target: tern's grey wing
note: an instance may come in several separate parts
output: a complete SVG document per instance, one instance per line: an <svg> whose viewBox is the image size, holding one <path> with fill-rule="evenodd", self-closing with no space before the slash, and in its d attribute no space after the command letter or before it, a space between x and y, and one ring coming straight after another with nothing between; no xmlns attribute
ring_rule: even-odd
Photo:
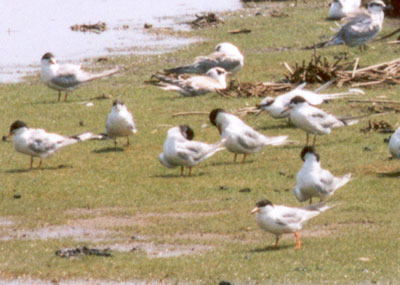
<svg viewBox="0 0 400 285"><path fill-rule="evenodd" d="M32 151L40 155L56 148L56 144L52 143L49 141L45 139L41 139L37 138L39 139L35 139L30 143L28 144L28 148Z"/></svg>
<svg viewBox="0 0 400 285"><path fill-rule="evenodd" d="M243 135L238 137L238 142L241 147L245 149L254 149L260 146L259 136L256 132L248 130Z"/></svg>
<svg viewBox="0 0 400 285"><path fill-rule="evenodd" d="M294 211L290 211L283 214L279 217L276 218L276 222L278 225L285 226L295 223L296 224L301 222L302 218L302 217L297 214L298 213Z"/></svg>
<svg viewBox="0 0 400 285"><path fill-rule="evenodd" d="M192 161L197 162L201 161L206 154L209 147L208 145L200 142L192 141L185 147L181 147L177 152L178 156L182 159L187 160L194 160Z"/></svg>
<svg viewBox="0 0 400 285"><path fill-rule="evenodd" d="M83 82L81 82L77 80L76 74L61 74L63 75L58 75L55 77L51 79L51 83L52 83L57 86L64 88L69 88L74 87Z"/></svg>
<svg viewBox="0 0 400 285"><path fill-rule="evenodd" d="M359 45L364 43L376 36L376 34L380 31L381 27L378 24L374 23L373 19L367 15L359 15L353 18L346 23L341 28L338 33L346 43L347 45L352 46Z"/></svg>

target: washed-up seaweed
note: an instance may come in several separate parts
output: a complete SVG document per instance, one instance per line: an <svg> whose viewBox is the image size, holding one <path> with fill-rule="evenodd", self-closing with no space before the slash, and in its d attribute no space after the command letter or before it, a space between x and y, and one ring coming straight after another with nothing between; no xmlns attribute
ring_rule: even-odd
<svg viewBox="0 0 400 285"><path fill-rule="evenodd" d="M190 22L187 23L190 24L192 28L203 28L211 26L215 26L224 22L218 17L217 17L215 13L206 13L208 14L200 15L195 15L196 17L196 19Z"/></svg>
<svg viewBox="0 0 400 285"><path fill-rule="evenodd" d="M392 126L391 125L391 124L384 120L379 120L379 121L371 119L368 122L368 126L365 128L360 129L360 131L365 133L370 132L389 133L393 133L394 131Z"/></svg>
<svg viewBox="0 0 400 285"><path fill-rule="evenodd" d="M58 256L65 258L70 257L74 257L82 255L90 255L108 257L112 257L112 255L109 250L110 249L103 249L89 248L85 246L81 247L73 248L66 248L58 250L54 253Z"/></svg>
<svg viewBox="0 0 400 285"><path fill-rule="evenodd" d="M99 22L95 24L77 24L70 27L72 31L90 32L99 33L100 33L106 30L107 28L106 23L104 22Z"/></svg>

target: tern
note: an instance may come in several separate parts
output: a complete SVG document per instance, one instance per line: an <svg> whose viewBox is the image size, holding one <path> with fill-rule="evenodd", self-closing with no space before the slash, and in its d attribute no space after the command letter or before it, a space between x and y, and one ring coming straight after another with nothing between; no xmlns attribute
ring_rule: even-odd
<svg viewBox="0 0 400 285"><path fill-rule="evenodd" d="M400 126L390 138L389 145L389 151L391 154L393 158L399 159L400 157Z"/></svg>
<svg viewBox="0 0 400 285"><path fill-rule="evenodd" d="M49 52L43 55L41 61L41 78L44 84L50 88L58 91L58 103L60 100L62 90L65 92L64 102L67 100L68 92L70 92L77 88L81 85L96 79L105 77L110 76L120 71L119 67L114 69L105 71L101 73L93 74L86 72L82 70L80 65L68 64L58 64L53 54Z"/></svg>
<svg viewBox="0 0 400 285"><path fill-rule="evenodd" d="M309 203L312 204L312 197L319 197L321 202L334 194L336 190L343 186L351 180L351 173L338 177L333 176L330 171L321 168L320 163L320 157L313 147L308 146L303 148L301 154L301 158L304 162L303 166L297 174L296 179L296 185L293 191L298 201L303 202L309 199Z"/></svg>
<svg viewBox="0 0 400 285"><path fill-rule="evenodd" d="M189 73L204 74L212 68L217 67L222 67L227 71L233 73L237 72L241 70L244 64L244 57L238 48L234 45L227 42L218 44L215 48L215 52L207 56L200 56L196 58L193 64L178 67L164 70L167 74L174 73L178 74Z"/></svg>
<svg viewBox="0 0 400 285"><path fill-rule="evenodd" d="M331 100L343 98L354 95L363 94L365 93L359 89L351 89L347 92L340 93L324 94L319 94L315 92L309 90L303 89L305 87L305 83L298 86L298 87L291 91L274 98L272 97L265 97L257 107L259 109L268 113L272 117L276 119L284 118L289 117L289 112L283 112L289 105L291 100L295 97L299 96L303 97L306 101L313 105L319 105L326 101Z"/></svg>
<svg viewBox="0 0 400 285"><path fill-rule="evenodd" d="M227 86L226 80L226 76L231 74L224 69L220 67L216 67L209 70L206 75L201 75L189 77L189 78L181 76L177 78L170 77L159 74L153 74L153 78L154 77L161 81L156 84L162 89L170 91L175 91L179 92L183 96L194 96L203 95L207 93L214 92L220 89L225 89Z"/></svg>
<svg viewBox="0 0 400 285"><path fill-rule="evenodd" d="M113 102L112 109L107 118L106 123L106 132L107 136L114 139L114 145L116 148L117 142L117 137L127 137L127 145L129 145L129 136L136 133L137 131L132 115L128 110L126 106L123 101L118 99Z"/></svg>
<svg viewBox="0 0 400 285"><path fill-rule="evenodd" d="M287 136L268 137L256 131L251 127L247 125L240 119L236 116L218 108L211 111L209 115L210 122L217 127L222 139L226 139L225 147L231 152L234 153L234 162L236 162L237 154L244 154L242 162L244 162L247 155L259 152L264 146L271 145L282 145L287 143Z"/></svg>
<svg viewBox="0 0 400 285"><path fill-rule="evenodd" d="M323 203L315 204L305 207L299 208L289 207L281 205L274 205L268 200L264 199L256 203L256 207L250 212L256 216L256 221L260 228L275 235L276 237L275 248L278 248L278 244L279 240L283 234L294 233L296 240L296 248L301 248L301 242L298 232L308 220L331 208Z"/></svg>
<svg viewBox="0 0 400 285"><path fill-rule="evenodd" d="M55 154L55 152L64 147L82 141L96 139L102 139L102 136L91 134L93 133L88 132L78 135L68 137L53 133L49 133L42 129L34 129L28 128L27 124L22 121L18 120L12 123L8 137L13 136L13 143L16 151L30 156L30 169L32 169L33 161L33 157L40 157L38 168L40 168L42 163L42 159L50 157Z"/></svg>
<svg viewBox="0 0 400 285"><path fill-rule="evenodd" d="M356 124L359 120L348 120L340 119L332 115L327 113L320 109L309 104L302 96L296 96L290 100L290 104L281 112L286 112L290 110L290 119L293 124L297 127L305 131L307 135L306 140L306 146L308 146L309 134L314 134L313 147L316 142L316 136L319 135L329 134L333 128Z"/></svg>
<svg viewBox="0 0 400 285"><path fill-rule="evenodd" d="M183 174L184 167L189 167L189 176L191 176L192 168L193 166L210 157L218 151L225 149L223 146L225 141L223 140L213 144L209 144L197 141L193 141L194 135L194 131L187 125L181 125L170 129L169 128L166 140L163 146L163 151L159 156L159 161L168 168L174 168L180 166L181 168L181 177Z"/></svg>
<svg viewBox="0 0 400 285"><path fill-rule="evenodd" d="M384 2L381 0L372 0L368 6L368 10L360 10L359 12L344 19L345 23L339 28L335 35L331 37L331 39L327 41L308 48L306 49L325 47L344 44L349 47L362 46L374 38L375 38L382 28L384 18L384 14L383 10L385 6Z"/></svg>

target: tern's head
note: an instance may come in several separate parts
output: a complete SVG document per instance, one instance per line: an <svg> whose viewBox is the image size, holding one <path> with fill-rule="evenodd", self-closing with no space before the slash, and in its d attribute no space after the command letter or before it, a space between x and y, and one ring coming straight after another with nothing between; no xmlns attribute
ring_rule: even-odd
<svg viewBox="0 0 400 285"><path fill-rule="evenodd" d="M252 214L262 211L268 207L268 206L273 207L273 206L272 202L266 199L262 199L264 200L261 200L256 203L256 207L251 211Z"/></svg>
<svg viewBox="0 0 400 285"><path fill-rule="evenodd" d="M56 60L54 55L52 53L48 52L44 54L41 59L41 63L44 64L48 65L55 64L56 64Z"/></svg>
<svg viewBox="0 0 400 285"><path fill-rule="evenodd" d="M372 12L382 12L385 7L386 7L385 3L381 0L373 0L369 2L368 6L368 10Z"/></svg>
<svg viewBox="0 0 400 285"><path fill-rule="evenodd" d="M275 102L275 98L271 97L265 97L261 102L261 103L257 105L257 108L263 110L268 110L271 105Z"/></svg>
<svg viewBox="0 0 400 285"><path fill-rule="evenodd" d="M215 47L215 51L220 52L222 52L226 54L235 55L241 55L241 53L239 49L234 45L230 43L226 42L222 42L224 43L220 43Z"/></svg>
<svg viewBox="0 0 400 285"><path fill-rule="evenodd" d="M191 126L185 125L180 125L179 127L180 133L181 131L182 136L188 140L192 140L194 137L194 131L189 127Z"/></svg>
<svg viewBox="0 0 400 285"><path fill-rule="evenodd" d="M304 147L301 153L301 158L304 162L307 158L308 157L315 157L315 158L319 163L320 158L319 154L318 154L313 146L308 146Z"/></svg>
<svg viewBox="0 0 400 285"><path fill-rule="evenodd" d="M207 76L211 77L217 80L223 80L225 83L225 79L228 74L230 74L230 72L227 72L224 68L220 67L216 67L207 71Z"/></svg>
<svg viewBox="0 0 400 285"><path fill-rule="evenodd" d="M113 103L112 108L115 110L120 111L123 107L124 109L125 105L123 101L119 99L116 99Z"/></svg>
<svg viewBox="0 0 400 285"><path fill-rule="evenodd" d="M15 134L19 129L25 128L29 127L22 121L18 120L16 121L11 124L9 133L8 137Z"/></svg>

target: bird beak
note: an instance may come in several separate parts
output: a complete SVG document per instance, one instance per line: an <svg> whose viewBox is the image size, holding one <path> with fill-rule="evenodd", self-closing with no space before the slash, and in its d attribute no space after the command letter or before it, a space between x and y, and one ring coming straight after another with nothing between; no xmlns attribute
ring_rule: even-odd
<svg viewBox="0 0 400 285"><path fill-rule="evenodd" d="M288 106L280 113L282 114L292 109L294 107Z"/></svg>
<svg viewBox="0 0 400 285"><path fill-rule="evenodd" d="M222 128L218 123L217 128L220 134L222 133Z"/></svg>
<svg viewBox="0 0 400 285"><path fill-rule="evenodd" d="M54 59L52 58L50 58L50 62L51 64L55 64L56 63Z"/></svg>
<svg viewBox="0 0 400 285"><path fill-rule="evenodd" d="M260 211L261 210L257 207L255 207L251 212L251 214L254 214Z"/></svg>

